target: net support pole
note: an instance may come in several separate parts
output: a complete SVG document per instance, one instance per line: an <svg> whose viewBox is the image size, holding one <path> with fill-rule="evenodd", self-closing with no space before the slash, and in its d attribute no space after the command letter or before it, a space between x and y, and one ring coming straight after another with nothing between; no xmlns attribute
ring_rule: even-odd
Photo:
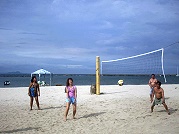
<svg viewBox="0 0 179 134"><path fill-rule="evenodd" d="M162 66L162 70L164 78L165 84L167 81L165 76L164 67L163 59L164 55L164 49L162 47L162 54L161 58Z"/></svg>
<svg viewBox="0 0 179 134"><path fill-rule="evenodd" d="M50 74L50 87L51 85L51 72Z"/></svg>
<svg viewBox="0 0 179 134"><path fill-rule="evenodd" d="M99 95L100 93L100 57L98 56L96 56L96 94Z"/></svg>

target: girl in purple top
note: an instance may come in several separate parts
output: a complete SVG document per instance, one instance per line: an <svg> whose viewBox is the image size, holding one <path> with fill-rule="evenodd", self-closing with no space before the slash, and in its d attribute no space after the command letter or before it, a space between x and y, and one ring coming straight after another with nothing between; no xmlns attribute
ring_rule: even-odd
<svg viewBox="0 0 179 134"><path fill-rule="evenodd" d="M70 107L71 102L73 106L73 119L75 119L76 109L76 102L77 94L77 90L76 86L73 85L73 79L72 78L68 78L66 84L66 89L65 87L67 97L66 95L66 103L65 118L65 122L67 119L68 112Z"/></svg>

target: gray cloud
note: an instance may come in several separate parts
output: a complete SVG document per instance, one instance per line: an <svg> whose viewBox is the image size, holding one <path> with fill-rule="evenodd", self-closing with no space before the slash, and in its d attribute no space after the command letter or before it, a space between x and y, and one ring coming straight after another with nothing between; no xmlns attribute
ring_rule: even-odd
<svg viewBox="0 0 179 134"><path fill-rule="evenodd" d="M13 30L13 29L0 27L0 30Z"/></svg>
<svg viewBox="0 0 179 134"><path fill-rule="evenodd" d="M27 32L21 32L18 34L22 34L27 35L25 34L29 35L27 34L32 35L46 35L44 34L39 33Z"/></svg>
<svg viewBox="0 0 179 134"><path fill-rule="evenodd" d="M122 58L139 54L155 50L168 45L179 40L178 32L179 34L179 1L171 0L172 1L149 0L151 1L131 0L127 1L119 0L100 0L96 1L78 0L71 1L67 0L56 0L50 1L46 0L40 1L39 0L23 1L19 2L18 0L12 1L1 0L0 9L1 7L0 16L1 19L0 24L0 40L1 44L0 55L0 63L5 66L14 65L21 65L21 62L26 63L37 69L42 66L53 69L58 73L58 68L62 70L68 66L70 71L73 72L73 70L77 71L76 67L82 66L87 72L90 71L95 70L95 60L96 54L100 56L102 60L106 60ZM179 57L179 53L175 46L169 48L165 51L166 69L178 64L175 60ZM16 71L12 67L10 71ZM28 73L28 68L24 67ZM166 59L173 59L170 61ZM23 64L21 68L23 71Z"/></svg>

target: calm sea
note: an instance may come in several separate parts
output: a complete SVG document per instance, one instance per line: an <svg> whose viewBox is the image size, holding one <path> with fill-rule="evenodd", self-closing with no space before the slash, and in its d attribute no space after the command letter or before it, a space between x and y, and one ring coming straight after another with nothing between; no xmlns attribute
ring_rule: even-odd
<svg viewBox="0 0 179 134"><path fill-rule="evenodd" d="M116 85L118 80L122 79L123 80L125 85L139 85L148 84L148 82L151 76L149 75L120 75L118 76L101 76L101 85ZM94 75L69 75L53 74L51 77L51 85L54 86L58 84L65 85L66 83L67 78L71 77L72 78L73 78L75 86L76 85L88 85L95 84L96 76ZM0 74L0 87L28 87L30 82L31 77L30 74ZM179 84L179 77L177 77L174 75L168 75L166 76L167 80L167 83L164 82L164 80L163 76L156 76L156 78L162 82L164 84ZM41 82L43 80L44 82L45 80L48 85L50 82L50 77L47 75L42 75L40 78ZM10 85L4 86L4 81L10 81ZM37 77L39 80L38 76Z"/></svg>

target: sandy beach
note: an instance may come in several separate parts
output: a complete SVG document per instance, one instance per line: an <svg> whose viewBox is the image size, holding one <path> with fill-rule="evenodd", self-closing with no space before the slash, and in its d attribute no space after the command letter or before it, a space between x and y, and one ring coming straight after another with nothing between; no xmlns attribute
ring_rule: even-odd
<svg viewBox="0 0 179 134"><path fill-rule="evenodd" d="M126 85L122 86L114 85L101 85L101 95L90 95L90 86L77 86L78 93L77 104L77 112L76 119L72 119L72 108L71 106L66 122L64 122L65 101L66 95L64 92L64 86L40 87L41 95L39 98L40 106L42 110L38 110L34 100L33 110L30 112L29 99L27 93L28 87L10 88L0 88L0 133L45 133L78 134L82 133L89 134L126 134L130 133L135 134L179 134L179 84L172 84L170 85L161 85L165 92L165 99L171 113L169 116L162 105L155 106L153 114L149 111L151 105L149 95L150 90L148 85Z"/></svg>

